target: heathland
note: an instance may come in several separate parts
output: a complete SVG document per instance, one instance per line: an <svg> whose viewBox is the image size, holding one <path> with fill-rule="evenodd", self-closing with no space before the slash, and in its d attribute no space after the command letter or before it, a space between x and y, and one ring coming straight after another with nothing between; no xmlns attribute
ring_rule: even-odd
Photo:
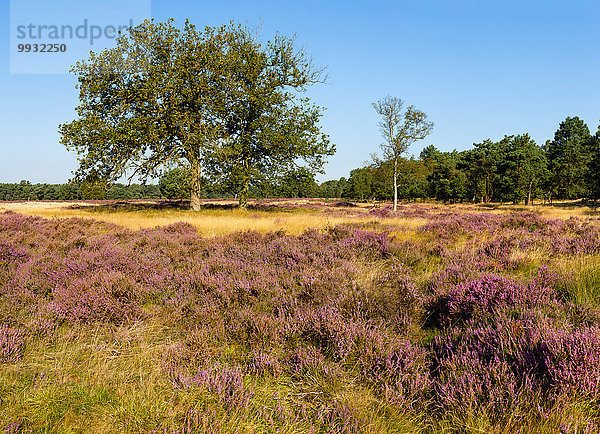
<svg viewBox="0 0 600 434"><path fill-rule="evenodd" d="M264 200L240 211L227 202L205 201L200 212L187 211L170 203L0 204L0 260L0 427L10 432L460 432L598 432L600 426L600 222L596 209L575 204L529 207L470 205L401 204L395 213L386 205L344 202Z"/></svg>

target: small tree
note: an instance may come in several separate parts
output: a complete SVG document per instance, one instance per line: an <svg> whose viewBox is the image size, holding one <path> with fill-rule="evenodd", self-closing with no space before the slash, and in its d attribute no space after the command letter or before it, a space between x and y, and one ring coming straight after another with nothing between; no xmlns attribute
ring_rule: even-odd
<svg viewBox="0 0 600 434"><path fill-rule="evenodd" d="M392 160L394 165L393 172L394 210L397 211L398 191L398 164L401 157L407 150L409 146L418 140L424 139L431 131L433 127L433 123L427 120L427 115L423 112L411 105L405 110L403 110L404 103L400 98L388 96L372 105L381 117L379 124L380 130L385 141L382 147L385 157Z"/></svg>
<svg viewBox="0 0 600 434"><path fill-rule="evenodd" d="M303 198L316 197L318 190L318 185L314 178L314 174L308 169L302 167L297 169L293 169L283 174L279 180L279 193L282 197L295 198Z"/></svg>
<svg viewBox="0 0 600 434"><path fill-rule="evenodd" d="M189 198L191 193L190 178L190 171L186 168L177 167L166 172L159 180L159 186L161 195L169 199L184 199Z"/></svg>

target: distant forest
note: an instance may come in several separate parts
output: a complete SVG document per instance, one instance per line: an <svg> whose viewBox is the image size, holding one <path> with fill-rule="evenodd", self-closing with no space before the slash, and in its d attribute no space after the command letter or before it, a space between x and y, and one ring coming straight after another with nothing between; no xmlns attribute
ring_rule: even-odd
<svg viewBox="0 0 600 434"><path fill-rule="evenodd" d="M548 140L543 146L536 144L528 134L508 136L497 142L489 140L474 144L472 148L464 151L443 152L432 146L425 147L417 158L403 159L399 173L399 197L406 199L429 198L445 201L499 202L530 203L534 198L544 200L585 198L596 199L600 198L600 130L592 136L587 126L579 117L569 117L561 123L552 140ZM367 166L351 171L349 178L326 182L320 185L321 192L337 189L345 197L356 199L388 199L392 197L392 188L390 183L392 167L390 161L375 161Z"/></svg>
<svg viewBox="0 0 600 434"><path fill-rule="evenodd" d="M432 145L424 148L418 157L401 159L399 174L399 197L403 199L433 199L446 202L508 202L529 204L534 198L549 201L556 199L600 198L600 130L592 136L587 125L577 117L569 117L561 123L552 140L548 140L543 146L537 144L526 134L507 136L497 142L486 140L465 151L442 152ZM375 159L363 167L352 170L349 177L317 183L314 174L303 167L285 173L275 178L257 180L250 188L250 197L344 198L358 200L390 200L392 196L392 162ZM0 184L0 200L41 200L190 198L189 173L186 168L176 168L165 172L157 185L119 184L106 185L99 182L56 184L32 184L27 181L11 184ZM234 197L226 187L203 182L202 196L206 198Z"/></svg>

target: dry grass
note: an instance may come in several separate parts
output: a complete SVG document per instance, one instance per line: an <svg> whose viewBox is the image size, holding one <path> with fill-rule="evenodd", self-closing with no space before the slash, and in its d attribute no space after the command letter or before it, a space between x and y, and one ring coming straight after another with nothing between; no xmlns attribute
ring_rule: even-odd
<svg viewBox="0 0 600 434"><path fill-rule="evenodd" d="M561 289L566 297L577 304L588 304L594 306L600 306L600 255L589 255L585 256L564 256L553 262L552 267L564 278Z"/></svg>
<svg viewBox="0 0 600 434"><path fill-rule="evenodd" d="M168 333L157 324L133 325L122 330L113 330L109 327L90 328L77 332L67 331L29 345L20 364L5 366L2 376L2 388L13 390L11 397L14 402L6 402L4 418L8 420L22 420L25 414L29 420L37 422L36 430L43 431L48 427L60 430L75 430L99 432L122 432L128 423L134 426L142 421L126 420L142 410L147 414L166 410L165 406L167 399L157 400L157 396L168 393L171 387L163 380L158 363L163 348L168 340ZM134 411L128 405L139 407Z"/></svg>
<svg viewBox="0 0 600 434"><path fill-rule="evenodd" d="M291 234L299 234L310 228L322 228L347 223L367 223L381 221L377 217L367 216L367 210L373 204L365 203L358 203L356 208L347 209L345 215L332 215L315 209L277 210L270 211L229 209L206 209L198 212L176 209L157 210L153 209L120 210L102 209L88 203L89 207L76 209L69 208L70 203L45 203L25 202L0 204L0 211L11 210L27 215L38 216L46 218L67 218L74 217L98 220L115 224L132 229L149 228L181 222L186 222L195 226L202 235L208 237L223 235L238 231L256 230L260 232L265 232L282 230ZM584 218L594 217L600 214L595 208L572 201L557 204L553 206L545 205L521 206L494 204L457 204L453 205L419 204L429 208L431 213L454 211L464 213L482 212L500 214L516 210L536 212L545 217L567 219L573 216ZM385 226L392 227L392 235L402 239L414 239L419 237L415 230L426 222L425 218L385 218ZM235 202L222 201L213 204L230 205ZM293 205L302 205L303 201L296 201ZM278 201L271 204L277 205Z"/></svg>
<svg viewBox="0 0 600 434"><path fill-rule="evenodd" d="M553 204L555 205L537 204L528 206L522 205L503 204L471 205L456 205L456 207L462 207L461 212L470 207L481 210L482 208L491 213L501 213L513 211L528 211L538 213L544 217L549 218L569 219L574 216L581 218L600 216L600 212L596 207L584 204L579 201L563 201Z"/></svg>
<svg viewBox="0 0 600 434"><path fill-rule="evenodd" d="M366 223L380 221L378 217L367 217L363 210L357 210L355 214L349 214L345 216L332 216L319 211L311 210L301 210L292 212L284 211L264 211L229 209L208 209L196 212L192 211L171 209L165 210L108 210L98 211L93 207L86 209L72 209L64 207L13 207L11 210L27 215L49 218L67 218L74 217L97 220L115 224L132 229L149 228L173 224L179 222L186 222L196 227L201 235L208 237L223 235L239 231L255 230L261 232L266 232L282 230L288 233L297 235L310 228L321 229L346 223ZM425 219L386 218L385 223L403 228L414 229L423 224Z"/></svg>

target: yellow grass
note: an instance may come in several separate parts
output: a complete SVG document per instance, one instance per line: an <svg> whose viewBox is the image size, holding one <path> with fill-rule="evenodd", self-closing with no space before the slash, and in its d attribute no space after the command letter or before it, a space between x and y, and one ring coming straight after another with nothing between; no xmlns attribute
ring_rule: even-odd
<svg viewBox="0 0 600 434"><path fill-rule="evenodd" d="M0 204L0 211L9 209L23 214L48 218L67 218L74 217L99 220L115 224L132 229L149 228L181 222L187 222L196 227L201 235L208 237L223 235L239 231L255 230L261 232L266 232L282 230L291 234L299 234L310 228L320 229L345 223L368 222L381 221L376 217L368 216L367 210L372 204L361 204L346 215L334 216L317 210L299 209L292 211L267 211L228 209L206 209L198 212L174 209L156 210L100 210L94 205L85 208L75 209L68 208L66 203L29 203ZM573 216L588 218L600 213L591 207L574 204L564 203L553 206L535 205L526 207L522 206L491 204L486 208L473 204L440 205L436 204L420 204L429 207L431 213L446 212L467 212L505 213L515 210L538 212L545 217L567 219ZM420 238L416 229L425 223L427 219L416 218L385 218L386 227L395 226L390 234L402 240Z"/></svg>
<svg viewBox="0 0 600 434"><path fill-rule="evenodd" d="M553 205L537 204L528 206L522 205L502 204L487 204L491 207L488 210L480 205L456 205L456 207L462 207L461 211L468 210L469 207L480 210L484 209L486 212L499 213L514 211L528 211L538 213L544 217L551 218L568 219L572 217L586 218L600 215L600 212L593 207L581 204L580 201L563 201Z"/></svg>
<svg viewBox="0 0 600 434"><path fill-rule="evenodd" d="M86 209L72 209L61 207L16 207L11 210L27 215L49 218L67 218L74 217L104 221L132 229L149 228L173 224L179 222L187 222L196 227L201 235L208 237L223 235L239 231L255 230L263 233L281 230L291 234L300 234L310 228L322 229L345 223L365 223L381 220L376 217L365 217L365 210L356 210L356 213L345 216L332 216L318 211L304 210L292 212L280 211L231 210L209 209L200 211L176 210L142 210L94 211L93 207ZM425 219L412 219L392 218L385 220L386 225L396 225L413 229L424 223Z"/></svg>

